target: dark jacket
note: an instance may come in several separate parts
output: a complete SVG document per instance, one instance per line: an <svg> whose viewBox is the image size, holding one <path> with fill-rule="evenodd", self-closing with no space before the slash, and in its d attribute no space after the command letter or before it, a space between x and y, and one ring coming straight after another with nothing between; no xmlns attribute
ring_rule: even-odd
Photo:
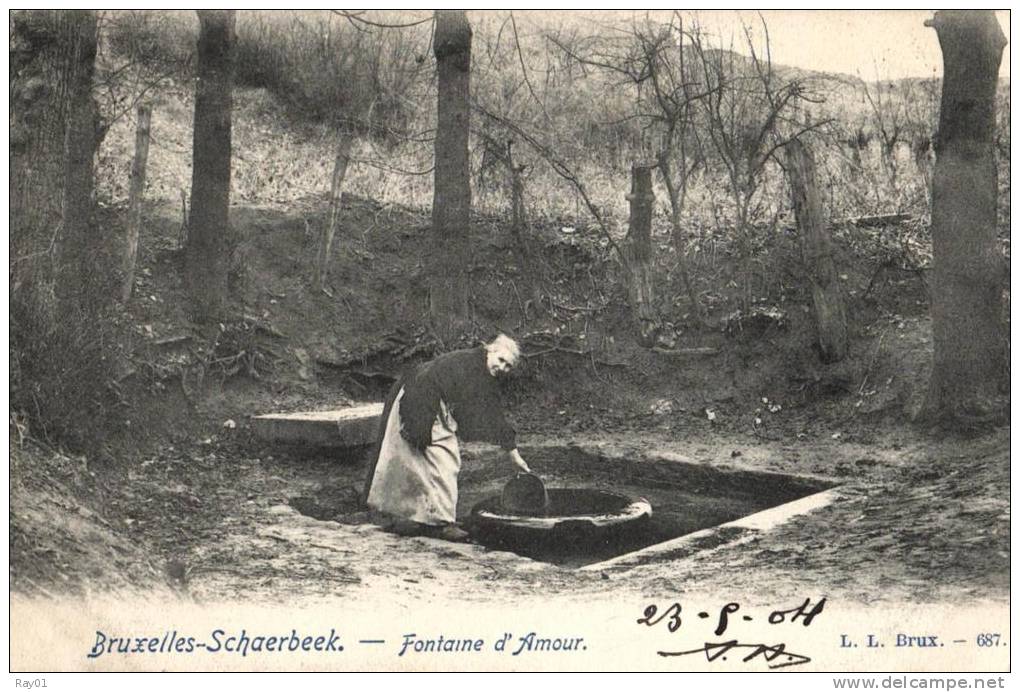
<svg viewBox="0 0 1020 692"><path fill-rule="evenodd" d="M396 382L387 397L365 488L366 497L374 475L382 439L392 407L401 388L405 390L400 407L402 436L415 448L423 451L431 442L432 427L441 410L440 403L444 401L456 423L458 438L467 441L481 441L495 444L508 451L516 448L516 434L505 418L498 380L487 371L485 346L448 352L419 367Z"/></svg>

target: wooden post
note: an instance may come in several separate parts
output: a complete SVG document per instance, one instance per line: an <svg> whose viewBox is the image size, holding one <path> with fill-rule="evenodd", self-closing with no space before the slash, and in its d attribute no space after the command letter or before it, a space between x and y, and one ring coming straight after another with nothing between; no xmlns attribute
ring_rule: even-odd
<svg viewBox="0 0 1020 692"><path fill-rule="evenodd" d="M655 198L652 190L651 171L658 164L650 163L639 163L632 167L632 190L626 197L630 204L630 210L627 251L630 268L629 281L629 290L634 314L638 322L640 343L647 347L654 345L659 326L654 307L654 283L652 273L652 258L651 225L653 207Z"/></svg>
<svg viewBox="0 0 1020 692"><path fill-rule="evenodd" d="M128 211L127 240L123 263L124 271L121 301L126 304L132 294L134 272L136 261L145 185L147 160L150 140L151 108L147 103L138 106L137 115L135 149L130 176Z"/></svg>
<svg viewBox="0 0 1020 692"><path fill-rule="evenodd" d="M847 355L847 327L845 306L832 255L831 241L828 235L821 198L817 187L815 162L808 148L797 138L785 145L786 168L798 229L803 262L811 288L821 358L825 362L838 362Z"/></svg>
<svg viewBox="0 0 1020 692"><path fill-rule="evenodd" d="M187 245L189 217L187 192L185 188L181 188L180 193L182 217L178 235L178 249L184 251Z"/></svg>
<svg viewBox="0 0 1020 692"><path fill-rule="evenodd" d="M320 235L320 239L315 270L315 288L329 294L327 286L328 268L331 250L341 211L342 186L349 165L351 151L354 139L352 135L344 132L340 136L331 182L329 208L330 212L328 225L324 226Z"/></svg>
<svg viewBox="0 0 1020 692"><path fill-rule="evenodd" d="M523 256L527 256L527 249L525 243L524 229L526 224L526 213L524 201L524 189L523 174L526 169L525 165L515 165L512 153L513 140L508 140L506 146L506 165L511 179L511 206L512 224L511 228L515 241Z"/></svg>

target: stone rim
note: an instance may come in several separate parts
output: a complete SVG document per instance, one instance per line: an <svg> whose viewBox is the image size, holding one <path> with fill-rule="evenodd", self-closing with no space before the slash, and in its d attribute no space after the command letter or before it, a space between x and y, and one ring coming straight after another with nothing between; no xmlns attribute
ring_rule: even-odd
<svg viewBox="0 0 1020 692"><path fill-rule="evenodd" d="M562 526L583 522L599 528L624 525L652 515L652 507L644 497L635 499L610 491L591 489L591 491L613 496L627 503L623 508L612 512L546 516L533 516L515 513L493 511L484 507L492 498L482 501L475 506L472 512L473 517L487 528L511 528L550 531Z"/></svg>

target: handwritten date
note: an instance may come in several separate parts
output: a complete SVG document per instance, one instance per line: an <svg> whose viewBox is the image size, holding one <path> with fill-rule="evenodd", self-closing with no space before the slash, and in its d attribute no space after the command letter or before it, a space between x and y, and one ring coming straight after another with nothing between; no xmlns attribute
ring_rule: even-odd
<svg viewBox="0 0 1020 692"><path fill-rule="evenodd" d="M812 605L811 599L807 597L802 604L786 610L780 609L773 610L768 617L768 622L773 625L780 624L788 620L792 623L802 619L802 623L806 628L823 611L827 598L823 598L816 604ZM643 616L637 620L637 624L643 624L650 627L665 621L669 632L677 632L682 625L682 604L675 602L660 614L658 605L650 604L644 609ZM713 633L717 636L722 636L729 626L730 616L740 610L740 604L732 602L722 607L718 614L716 627ZM709 617L707 612L699 612L697 617L704 619ZM749 621L753 619L751 615L744 615L742 620Z"/></svg>
<svg viewBox="0 0 1020 692"><path fill-rule="evenodd" d="M724 642L706 642L702 648L685 651L658 651L659 656L669 657L705 653L707 661L727 660L727 652L743 653L735 650L752 649L742 660L746 663L762 656L769 664L769 668L778 668L802 664L811 661L809 657L787 651L785 643L770 644L748 644L732 639ZM636 620L637 624L653 627L663 623L670 633L676 633L683 627L685 618L695 617L700 620L709 619L713 616L703 610L692 615L686 614L680 602L674 602L663 610L654 604L646 606L641 617ZM769 614L767 620L770 625L799 622L807 628L824 609L827 598L822 598L815 604L807 597L801 604L787 609L774 609ZM717 637L722 637L736 619L741 607L740 603L730 602L719 609L714 618L715 627L712 633ZM754 616L743 612L739 617L741 621L752 621Z"/></svg>

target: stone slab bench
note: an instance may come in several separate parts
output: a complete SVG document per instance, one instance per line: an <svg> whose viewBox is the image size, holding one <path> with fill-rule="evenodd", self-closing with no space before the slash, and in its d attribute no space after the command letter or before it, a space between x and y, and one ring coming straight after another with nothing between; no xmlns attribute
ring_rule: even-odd
<svg viewBox="0 0 1020 692"><path fill-rule="evenodd" d="M383 409L383 403L371 403L334 410L267 414L252 417L252 426L255 436L266 442L324 447L352 447L374 443Z"/></svg>

